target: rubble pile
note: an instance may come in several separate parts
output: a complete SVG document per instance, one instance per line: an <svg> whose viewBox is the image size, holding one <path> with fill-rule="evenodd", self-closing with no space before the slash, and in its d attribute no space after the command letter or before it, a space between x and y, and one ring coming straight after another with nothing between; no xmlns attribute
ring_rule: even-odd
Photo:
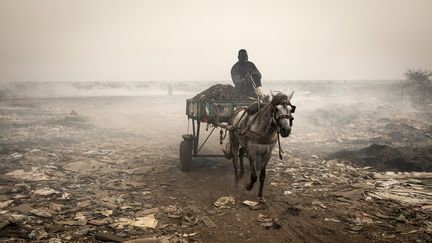
<svg viewBox="0 0 432 243"><path fill-rule="evenodd" d="M383 170L390 168L401 171L432 171L432 157L428 155L428 151L432 151L432 146L422 148L422 147L413 148L411 147L395 148L385 145L373 144L367 147L357 150L349 150L351 151L344 150L336 153L331 157L342 159L350 160L355 160L356 162L365 166L372 166L378 169Z"/></svg>
<svg viewBox="0 0 432 243"><path fill-rule="evenodd" d="M193 99L197 99L201 101L247 101L251 99L248 96L242 95L238 93L234 86L227 84L226 85L222 84L217 84L212 86L206 90L196 95Z"/></svg>
<svg viewBox="0 0 432 243"><path fill-rule="evenodd" d="M432 235L432 173L424 172L413 172L397 173L389 171L385 172L374 172L371 167L360 168L351 166L348 161L332 160L323 160L314 156L309 159L299 158L295 156L291 156L289 165L276 160L271 161L269 175L272 180L270 186L278 191L277 200L293 200L293 198L302 198L302 202L296 206L305 211L311 208L317 212L333 215L332 217L324 216L321 220L335 224L348 224L349 230L356 234L361 233L367 235L367 238L376 240L396 237L401 234L412 240L417 238L418 234ZM387 234L383 235L374 235L374 229L381 229L386 228ZM304 201L304 197L311 199Z"/></svg>
<svg viewBox="0 0 432 243"><path fill-rule="evenodd" d="M432 128L431 124L432 118L432 113L402 113L394 107L381 105L373 106L365 104L343 105L330 105L327 110L321 109L315 109L305 112L307 114L296 113L294 125L300 122L295 131L306 139L291 143L295 146L300 143L308 146L313 150L320 150L324 148L331 153L327 156L331 159L347 160L362 166L371 166L379 170L414 171L432 171L432 158L428 152L432 147Z"/></svg>

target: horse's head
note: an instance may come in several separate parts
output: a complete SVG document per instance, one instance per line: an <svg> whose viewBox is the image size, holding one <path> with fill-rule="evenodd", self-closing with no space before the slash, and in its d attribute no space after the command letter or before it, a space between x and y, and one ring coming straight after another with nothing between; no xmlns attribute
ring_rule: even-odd
<svg viewBox="0 0 432 243"><path fill-rule="evenodd" d="M271 103L272 109L272 123L275 130L278 134L279 132L282 137L287 137L290 135L292 124L293 118L292 114L295 110L295 106L291 105L290 101L293 96L294 91L288 96L280 92L275 94L272 93L272 99Z"/></svg>

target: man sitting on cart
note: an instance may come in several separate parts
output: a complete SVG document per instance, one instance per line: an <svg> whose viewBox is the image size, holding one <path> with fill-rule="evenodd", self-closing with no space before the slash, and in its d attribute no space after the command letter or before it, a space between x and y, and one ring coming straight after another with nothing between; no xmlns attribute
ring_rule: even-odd
<svg viewBox="0 0 432 243"><path fill-rule="evenodd" d="M234 64L231 70L231 77L237 91L241 94L248 95L246 96L257 98L262 98L261 75L254 63L248 61L248 55L246 49L241 49L238 53L238 62Z"/></svg>

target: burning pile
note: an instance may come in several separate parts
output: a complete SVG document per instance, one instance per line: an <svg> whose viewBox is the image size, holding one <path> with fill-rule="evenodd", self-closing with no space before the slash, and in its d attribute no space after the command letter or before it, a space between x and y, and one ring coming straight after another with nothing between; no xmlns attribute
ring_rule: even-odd
<svg viewBox="0 0 432 243"><path fill-rule="evenodd" d="M202 101L245 101L250 100L248 96L242 95L238 93L234 86L227 84L228 85L221 84L217 84L198 94L193 98Z"/></svg>

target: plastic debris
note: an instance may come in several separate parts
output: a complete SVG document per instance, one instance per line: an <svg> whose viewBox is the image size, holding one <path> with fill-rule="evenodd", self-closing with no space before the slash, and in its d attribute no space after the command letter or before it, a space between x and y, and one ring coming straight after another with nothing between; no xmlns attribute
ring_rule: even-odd
<svg viewBox="0 0 432 243"><path fill-rule="evenodd" d="M158 224L158 221L155 219L154 214L151 214L144 217L138 217L133 219L127 218L119 218L116 224L117 225L116 227L120 229L125 228L125 227L130 225L131 226L139 228L156 228Z"/></svg>
<svg viewBox="0 0 432 243"><path fill-rule="evenodd" d="M0 201L0 209L2 209L10 205L14 200L9 200L5 201Z"/></svg>
<svg viewBox="0 0 432 243"><path fill-rule="evenodd" d="M227 197L222 197L218 199L218 200L214 202L214 206L218 207L219 208L229 208L230 205L235 205L235 201L234 197L230 196L225 196Z"/></svg>
<svg viewBox="0 0 432 243"><path fill-rule="evenodd" d="M254 201L245 200L244 202L243 200L243 204L251 207L257 206L259 203Z"/></svg>
<svg viewBox="0 0 432 243"><path fill-rule="evenodd" d="M51 188L46 187L44 188L35 190L34 193L34 194L44 196L49 196L55 194L60 194L60 192Z"/></svg>

